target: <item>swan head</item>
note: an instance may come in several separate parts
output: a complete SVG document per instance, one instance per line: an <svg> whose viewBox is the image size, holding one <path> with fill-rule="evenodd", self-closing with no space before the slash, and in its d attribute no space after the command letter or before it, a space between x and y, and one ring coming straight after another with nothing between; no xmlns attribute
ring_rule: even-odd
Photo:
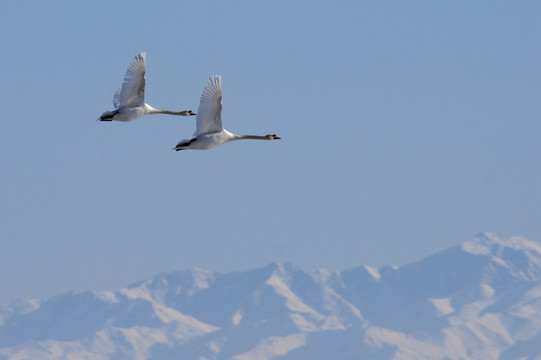
<svg viewBox="0 0 541 360"><path fill-rule="evenodd" d="M195 113L191 110L186 110L187 115L192 116L196 115L196 113Z"/></svg>
<svg viewBox="0 0 541 360"><path fill-rule="evenodd" d="M269 140L273 140L282 139L279 137L275 134L270 134L266 136Z"/></svg>

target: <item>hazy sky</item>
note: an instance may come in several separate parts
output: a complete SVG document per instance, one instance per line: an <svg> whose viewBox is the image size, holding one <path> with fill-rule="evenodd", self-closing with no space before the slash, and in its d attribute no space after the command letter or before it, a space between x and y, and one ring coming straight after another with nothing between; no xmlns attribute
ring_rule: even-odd
<svg viewBox="0 0 541 360"><path fill-rule="evenodd" d="M306 269L325 268L340 270L366 264L376 267L406 264L469 239L483 230L541 241L541 4L537 1L446 2L356 1L191 1L74 2L60 1L1 2L0 8L1 57L0 116L0 301L20 297L45 297L70 290L115 289L162 272L197 267L224 272L249 269L277 261L290 261ZM95 121L102 112L113 109L112 99L134 54L147 51L146 102L156 107L174 110L197 109L200 95L209 75L223 75L223 127L235 133L258 134L277 133L283 140L232 142L209 151L172 151L177 142L194 134L195 118L153 115L127 123L104 123Z"/></svg>

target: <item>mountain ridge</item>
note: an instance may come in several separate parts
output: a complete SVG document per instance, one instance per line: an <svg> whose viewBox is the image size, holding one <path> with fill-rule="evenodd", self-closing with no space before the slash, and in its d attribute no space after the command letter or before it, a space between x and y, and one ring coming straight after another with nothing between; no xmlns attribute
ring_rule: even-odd
<svg viewBox="0 0 541 360"><path fill-rule="evenodd" d="M242 272L221 273L200 269L189 269L163 273L114 291L94 291L70 292L44 299L21 299L0 305L0 359L199 359L295 359L302 358L325 359L350 359L364 357L375 359L494 359L504 358L541 359L541 347L535 346L541 338L541 244L521 237L503 238L491 233L481 233L473 239L401 267L388 266L377 269L364 265L341 271L321 269L304 270L291 263L272 263L264 267Z"/></svg>

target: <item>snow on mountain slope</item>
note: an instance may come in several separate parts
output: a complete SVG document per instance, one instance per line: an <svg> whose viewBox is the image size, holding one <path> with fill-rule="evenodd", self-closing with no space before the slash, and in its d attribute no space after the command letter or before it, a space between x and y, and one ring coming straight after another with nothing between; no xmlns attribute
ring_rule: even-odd
<svg viewBox="0 0 541 360"><path fill-rule="evenodd" d="M541 359L541 244L518 237L504 239L492 234L481 234L474 239L401 268L386 267L379 269L364 266L339 272L326 270L305 271L290 264L274 264L255 270L222 274L199 269L165 273L116 291L103 292L94 291L72 292L41 300L20 300L0 305L0 359L274 359L522 359Z"/></svg>

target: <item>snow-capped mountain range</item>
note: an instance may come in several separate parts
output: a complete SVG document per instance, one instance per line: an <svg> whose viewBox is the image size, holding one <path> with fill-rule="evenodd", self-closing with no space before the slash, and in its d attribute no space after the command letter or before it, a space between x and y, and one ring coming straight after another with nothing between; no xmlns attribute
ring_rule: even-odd
<svg viewBox="0 0 541 360"><path fill-rule="evenodd" d="M396 359L541 359L541 244L520 237L502 238L485 232L476 238L407 266L376 269L366 266L338 272L325 270L306 271L292 265L277 263L247 272L218 273L197 269L165 273L116 291L97 291L71 292L41 300L19 300L0 305L0 359L197 359Z"/></svg>

